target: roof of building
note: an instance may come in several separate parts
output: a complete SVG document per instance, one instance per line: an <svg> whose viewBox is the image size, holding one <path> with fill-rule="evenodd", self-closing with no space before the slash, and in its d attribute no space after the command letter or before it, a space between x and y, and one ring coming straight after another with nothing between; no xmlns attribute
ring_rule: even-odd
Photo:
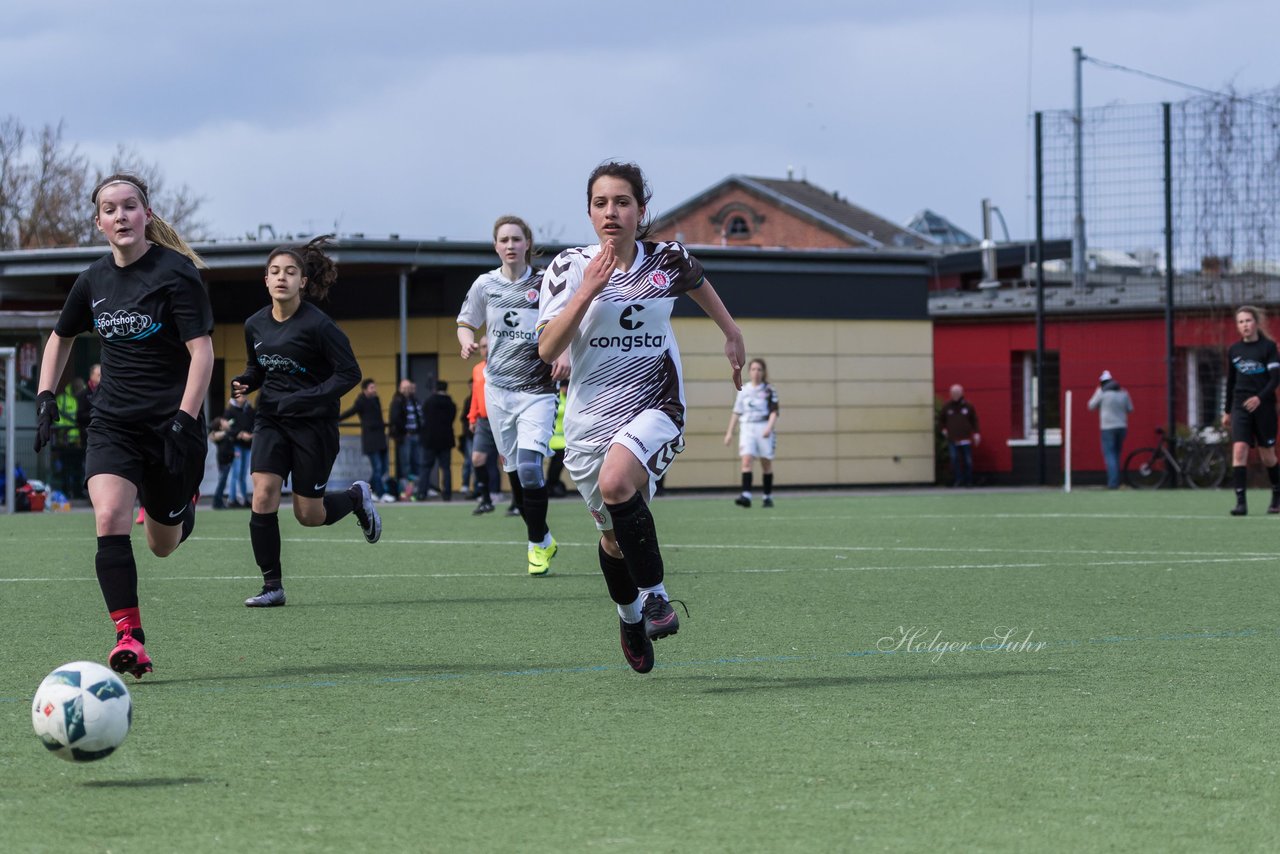
<svg viewBox="0 0 1280 854"><path fill-rule="evenodd" d="M964 246L977 245L980 240L957 226L945 217L929 209L923 209L914 216L907 224L907 228L927 236L943 246Z"/></svg>
<svg viewBox="0 0 1280 854"><path fill-rule="evenodd" d="M740 188L839 236L855 246L877 249L937 249L939 245L928 236L896 224L850 202L836 192L826 190L804 180L782 179L737 175L731 175L664 213L654 221L654 229L662 229L732 188Z"/></svg>

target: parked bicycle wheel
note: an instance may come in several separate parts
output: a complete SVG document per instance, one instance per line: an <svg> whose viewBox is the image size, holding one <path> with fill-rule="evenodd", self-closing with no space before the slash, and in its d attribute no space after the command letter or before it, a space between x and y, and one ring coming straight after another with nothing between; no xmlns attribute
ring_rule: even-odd
<svg viewBox="0 0 1280 854"><path fill-rule="evenodd" d="M1126 459L1124 468L1126 481L1133 487L1139 489L1155 489L1163 486L1172 477L1168 461L1158 448L1147 447L1133 451Z"/></svg>
<svg viewBox="0 0 1280 854"><path fill-rule="evenodd" d="M1229 464L1225 449L1217 444L1200 447L1189 461L1187 467L1187 479L1194 488L1215 489L1223 483L1229 468Z"/></svg>

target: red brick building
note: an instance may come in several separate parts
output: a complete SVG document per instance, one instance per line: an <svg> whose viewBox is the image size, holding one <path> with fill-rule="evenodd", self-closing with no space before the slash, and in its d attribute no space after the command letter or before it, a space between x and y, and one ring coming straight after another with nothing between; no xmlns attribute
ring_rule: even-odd
<svg viewBox="0 0 1280 854"><path fill-rule="evenodd" d="M652 233L656 239L675 240L691 245L801 249L936 250L938 245L929 237L889 221L807 181L732 175L654 219Z"/></svg>

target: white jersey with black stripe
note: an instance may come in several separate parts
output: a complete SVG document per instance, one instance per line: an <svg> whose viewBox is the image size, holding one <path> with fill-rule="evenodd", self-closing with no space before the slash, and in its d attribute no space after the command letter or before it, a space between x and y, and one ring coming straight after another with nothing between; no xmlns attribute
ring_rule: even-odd
<svg viewBox="0 0 1280 854"><path fill-rule="evenodd" d="M513 281L504 277L500 267L477 277L467 294L457 319L457 324L475 330L487 327L489 350L485 372L485 383L497 388L532 393L555 393L550 367L539 358L537 327L542 269L529 267L521 279Z"/></svg>
<svg viewBox="0 0 1280 854"><path fill-rule="evenodd" d="M776 392L770 384L764 383L757 385L747 382L737 394L733 409L742 423L766 422L770 414L778 409L778 400Z"/></svg>
<svg viewBox="0 0 1280 854"><path fill-rule="evenodd" d="M570 342L571 374L564 421L566 447L577 451L594 452L607 447L620 430L644 410L657 410L667 415L679 430L684 428L685 404L679 350L672 331L671 317L676 297L702 285L703 267L677 242L637 243L637 255L628 272L614 271L602 292L593 301ZM581 283L586 265L600 250L599 244L562 251L543 275L539 330L561 313Z"/></svg>

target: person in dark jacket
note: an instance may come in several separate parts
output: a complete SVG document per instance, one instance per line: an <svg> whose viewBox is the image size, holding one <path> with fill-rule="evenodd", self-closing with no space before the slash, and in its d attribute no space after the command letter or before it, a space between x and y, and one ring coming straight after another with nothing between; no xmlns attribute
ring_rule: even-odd
<svg viewBox="0 0 1280 854"><path fill-rule="evenodd" d="M397 477L400 482L399 486L406 497L413 494L413 486L418 477L421 460L421 429L423 416L422 407L416 396L416 386L410 379L401 379L397 392L391 400L389 415L389 435L396 442L397 458Z"/></svg>
<svg viewBox="0 0 1280 854"><path fill-rule="evenodd" d="M219 474L218 481L212 500L212 509L219 510L228 508L225 492L235 455L235 438L230 422L224 415L214 419L210 428L210 438L216 448L216 463Z"/></svg>
<svg viewBox="0 0 1280 854"><path fill-rule="evenodd" d="M454 446L453 423L457 413L456 405L447 393L447 381L437 381L435 391L423 404L424 432L422 446L422 463L418 486L417 496L419 500L427 498L427 489L435 484L434 470L438 468L440 472L439 489L443 501L450 501L452 497L451 451Z"/></svg>
<svg viewBox="0 0 1280 854"><path fill-rule="evenodd" d="M948 444L955 487L973 487L973 472L972 451L981 441L976 411L972 404L964 398L964 388L956 383L950 389L950 399L942 407L939 416L940 432Z"/></svg>
<svg viewBox="0 0 1280 854"><path fill-rule="evenodd" d="M387 492L387 481L389 470L387 429L375 381L367 377L362 384L362 394L356 398L351 407L339 414L340 420L344 420L355 414L360 420L362 452L369 458L371 466L370 484L378 495L379 501L390 502L395 500L394 495Z"/></svg>

